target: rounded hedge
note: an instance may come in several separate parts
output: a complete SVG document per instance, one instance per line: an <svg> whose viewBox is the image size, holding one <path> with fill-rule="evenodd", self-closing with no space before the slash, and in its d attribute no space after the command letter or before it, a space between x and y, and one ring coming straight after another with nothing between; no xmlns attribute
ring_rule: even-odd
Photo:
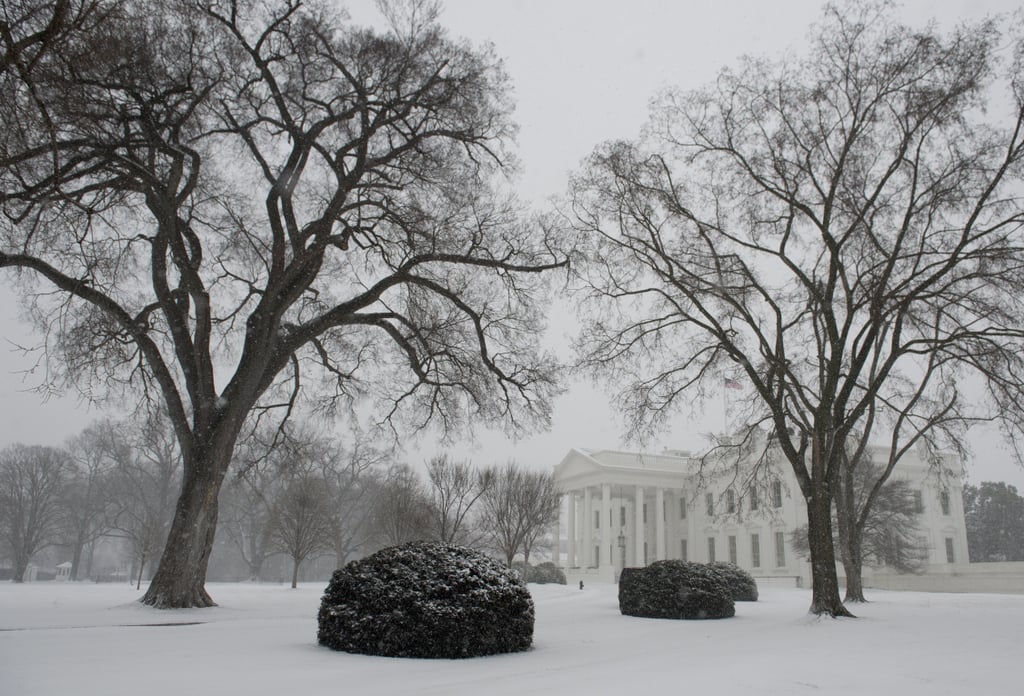
<svg viewBox="0 0 1024 696"><path fill-rule="evenodd" d="M623 568L619 584L619 601L621 614L651 618L692 619L712 619L733 617L735 613L734 603L728 588L723 582L717 572L705 565L677 560L656 561L645 568Z"/></svg>
<svg viewBox="0 0 1024 696"><path fill-rule="evenodd" d="M746 571L731 563L718 561L707 565L717 573L728 588L734 601L758 601L758 589L755 579Z"/></svg>
<svg viewBox="0 0 1024 696"><path fill-rule="evenodd" d="M527 583L542 584L560 584L565 585L567 582L564 571L552 562L548 561L535 565L525 565L522 561L518 561L513 564L513 569L522 577L524 577Z"/></svg>
<svg viewBox="0 0 1024 696"><path fill-rule="evenodd" d="M565 585L567 582L564 571L552 562L547 561L532 567L528 573L528 582L540 584L560 584Z"/></svg>
<svg viewBox="0 0 1024 696"><path fill-rule="evenodd" d="M318 643L336 650L383 656L431 658L462 658L527 650L533 641L534 607L529 591L513 572L485 554L464 547L428 542L416 542L382 550L364 559L354 561L334 573L322 599L318 617Z"/></svg>

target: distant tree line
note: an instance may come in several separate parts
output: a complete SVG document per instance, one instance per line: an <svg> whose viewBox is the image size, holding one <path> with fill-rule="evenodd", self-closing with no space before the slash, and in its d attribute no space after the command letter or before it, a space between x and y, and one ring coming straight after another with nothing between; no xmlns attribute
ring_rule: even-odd
<svg viewBox="0 0 1024 696"><path fill-rule="evenodd" d="M479 468L441 453L426 462L424 475L395 460L393 452L370 445L357 433L347 438L350 444L299 425L281 429L256 429L239 447L219 502L221 512L214 552L214 576L223 579L282 579L288 572L293 588L302 577L302 568L315 562L318 576L379 548L422 539L466 545L490 552L510 565L518 555L525 561L552 541L546 536L558 515L558 498L551 473L533 472L516 463ZM92 424L60 448L13 444L0 451L0 561L8 561L13 580L21 581L31 560L49 548L52 557L71 560L71 579L98 577L110 572L92 565L97 547L116 547L120 563L138 586L149 576L164 547L181 485L181 458L167 420L159 414L141 421L105 421Z"/></svg>

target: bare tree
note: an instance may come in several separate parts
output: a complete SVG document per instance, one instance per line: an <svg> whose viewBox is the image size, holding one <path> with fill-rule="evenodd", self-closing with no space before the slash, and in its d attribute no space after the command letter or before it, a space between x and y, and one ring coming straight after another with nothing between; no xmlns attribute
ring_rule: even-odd
<svg viewBox="0 0 1024 696"><path fill-rule="evenodd" d="M101 19L105 7L113 3L91 0L4 0L0 7L0 73L7 71L28 71L48 53L76 32L83 31Z"/></svg>
<svg viewBox="0 0 1024 696"><path fill-rule="evenodd" d="M118 424L108 420L91 424L65 444L70 458L69 474L61 500L65 529L64 533L65 543L71 550L72 557L71 580L78 580L82 572L82 555L89 548L85 574L90 574L92 551L96 541L108 532L111 515L111 477L117 463L115 458Z"/></svg>
<svg viewBox="0 0 1024 696"><path fill-rule="evenodd" d="M311 473L303 473L291 479L274 501L269 526L269 540L272 547L278 551L287 555L292 561L292 574L291 587L296 589L300 565L311 556L331 549L334 536L333 502L324 479Z"/></svg>
<svg viewBox="0 0 1024 696"><path fill-rule="evenodd" d="M444 453L432 458L427 464L427 469L434 531L437 539L443 543L456 543L472 545L472 541L466 538L466 521L473 507L491 484L493 474L492 470L474 471L470 461L453 461Z"/></svg>
<svg viewBox="0 0 1024 696"><path fill-rule="evenodd" d="M537 549L549 546L547 537L559 519L561 498L552 473L530 472L525 480L523 493L526 521L521 545L523 553L525 566L529 568L531 553Z"/></svg>
<svg viewBox="0 0 1024 696"><path fill-rule="evenodd" d="M346 564L350 555L367 546L373 537L375 474L382 470L391 452L367 442L361 434L354 432L350 438L352 444L346 448L336 448L334 457L321 469L331 496L332 518L334 526L332 546L335 556L335 567L340 568Z"/></svg>
<svg viewBox="0 0 1024 696"><path fill-rule="evenodd" d="M58 542L60 538L62 515L60 502L70 467L69 457L65 451L48 447L13 444L0 451L0 529L13 560L14 582L20 583L33 556L41 550Z"/></svg>
<svg viewBox="0 0 1024 696"><path fill-rule="evenodd" d="M376 482L372 495L374 536L381 545L388 546L423 540L430 538L431 518L429 499L416 473L406 465L395 465Z"/></svg>
<svg viewBox="0 0 1024 696"><path fill-rule="evenodd" d="M273 502L281 481L277 471L269 467L244 466L235 474L224 488L221 497L222 514L219 527L239 553L247 566L249 579L254 582L260 579L264 563L273 553L270 537Z"/></svg>
<svg viewBox="0 0 1024 696"><path fill-rule="evenodd" d="M526 470L513 460L503 466L494 468L487 473L491 482L481 499L483 510L482 522L494 548L501 553L510 568L517 553L523 552L525 563L529 564L529 557L538 540L558 519L560 498L551 472L537 472Z"/></svg>
<svg viewBox="0 0 1024 696"><path fill-rule="evenodd" d="M363 478L370 469L381 462L382 453L362 442L358 431L351 434L355 444L346 451L335 438L322 435L307 427L290 427L278 432L273 448L268 452L267 465L276 471L279 483L267 527L270 548L289 556L293 563L292 587L296 587L300 565L307 559L325 552L333 552L340 564L351 551L365 542L372 503L359 501L365 491Z"/></svg>
<svg viewBox="0 0 1024 696"><path fill-rule="evenodd" d="M581 366L623 387L620 403L633 433L641 437L664 426L683 403L698 403L728 378L746 383L750 398L734 403L739 430L766 426L795 475L808 509L812 581L811 613L849 616L839 597L830 515L844 450L855 430L886 439L896 453L918 436L919 423L959 414L965 419L1004 417L1008 426L1020 431L1021 320L1016 297L1021 291L1021 164L1024 159L1024 89L1018 51L1010 65L999 62L1000 35L995 20L962 27L948 36L901 26L888 6L854 3L827 7L807 58L778 61L747 59L737 71L724 71L714 86L692 93L668 92L654 105L651 125L637 143L614 143L599 148L573 184L572 217L589 262L580 268L592 311L579 345ZM1012 102L1008 119L985 122L979 109L999 74ZM965 373L981 375L991 398L967 405L956 385ZM874 424L865 430L868 409L875 409Z"/></svg>
<svg viewBox="0 0 1024 696"><path fill-rule="evenodd" d="M840 476L842 480L835 497L833 528L834 543L843 563L846 579L845 602L864 602L862 572L864 566L886 566L902 573L921 573L929 553L920 540L919 512L914 492L906 481L898 479L887 480L877 493L874 489L882 465L869 461L855 467L845 467ZM791 545L796 553L805 558L809 557L807 527L804 526L791 532ZM872 503L868 505L869 495Z"/></svg>
<svg viewBox="0 0 1024 696"><path fill-rule="evenodd" d="M865 602L862 573L865 558L870 556L902 572L919 572L928 551L919 548L917 521L913 493L904 481L889 479L898 462L915 448L930 457L934 474L940 478L947 475L941 455L928 447L937 441L949 443L957 452L961 452L961 440L952 434L961 431L968 418L960 415L957 409L949 408L919 420L914 432L907 437L900 428L893 430L898 436L882 462L875 461L867 445L866 432L855 436L852 451L844 452L836 480L835 501L837 540L846 580L845 602ZM866 429L870 431L875 409L869 406Z"/></svg>
<svg viewBox="0 0 1024 696"><path fill-rule="evenodd" d="M133 560L136 565L136 586L140 588L147 566L158 557L166 542L171 522L175 515L175 502L181 487L181 458L176 441L168 423L158 412L139 423L123 422L121 438L109 440L117 465L111 477L112 518L110 524L112 534L126 540L130 546Z"/></svg>
<svg viewBox="0 0 1024 696"><path fill-rule="evenodd" d="M217 520L217 496L247 418L287 414L304 403L329 412L361 396L374 402L381 422L396 430L500 419L516 430L547 422L555 362L538 349L540 272L565 265L545 225L523 219L520 204L497 189L511 133L508 81L495 55L449 39L437 24L433 2L385 4L391 29L380 32L352 26L327 5L296 2L126 0L104 3L100 22L69 33L32 63L0 71L0 119L6 124L0 146L0 266L16 272L46 336L45 356L51 382L96 394L129 392L162 401L175 430L184 465L184 485L159 568L142 602L164 608L212 605L204 581Z"/></svg>
<svg viewBox="0 0 1024 696"><path fill-rule="evenodd" d="M366 544L372 535L373 497L372 472L385 461L387 453L372 445L357 431L349 435L352 445L347 448L341 446L339 439L318 433L308 426L293 421L290 426L279 429L265 428L253 433L242 442L236 453L235 472L222 494L222 518L219 525L248 566L250 580L259 579L264 562L275 553L286 553L295 561L297 552L305 545L304 537L316 526L318 543L298 559L298 564L325 543L335 555L338 566L344 565L349 555ZM330 523L329 542L319 543L320 523L298 518L308 512L313 503L322 507ZM328 501L305 499L296 480L315 477ZM292 514L284 529L279 528L282 505Z"/></svg>

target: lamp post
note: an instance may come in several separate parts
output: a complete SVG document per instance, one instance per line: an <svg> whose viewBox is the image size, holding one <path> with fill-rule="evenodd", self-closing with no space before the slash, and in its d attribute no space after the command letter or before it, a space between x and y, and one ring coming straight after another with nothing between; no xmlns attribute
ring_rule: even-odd
<svg viewBox="0 0 1024 696"><path fill-rule="evenodd" d="M618 546L620 549L621 562L620 566L619 577L621 577L621 573L625 566L626 558L626 537L624 531L624 529L620 528L620 532L617 538Z"/></svg>

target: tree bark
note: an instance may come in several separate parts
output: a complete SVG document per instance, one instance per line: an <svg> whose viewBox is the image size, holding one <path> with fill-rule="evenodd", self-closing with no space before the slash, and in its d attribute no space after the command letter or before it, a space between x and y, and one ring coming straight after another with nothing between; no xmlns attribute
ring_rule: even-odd
<svg viewBox="0 0 1024 696"><path fill-rule="evenodd" d="M260 582L261 578L263 559L259 559L257 560L253 560L248 563L248 576L249 582L255 583Z"/></svg>
<svg viewBox="0 0 1024 696"><path fill-rule="evenodd" d="M147 558L145 552L140 555L139 562L138 573L137 577L136 586L136 590L141 590L141 582L143 575L145 565Z"/></svg>
<svg viewBox="0 0 1024 696"><path fill-rule="evenodd" d="M848 554L844 554L843 563L846 576L846 586L844 602L866 603L867 601L864 595L862 572L863 566L859 548L853 549L852 547Z"/></svg>
<svg viewBox="0 0 1024 696"><path fill-rule="evenodd" d="M72 563L70 578L71 581L77 581L82 557L82 553L86 542L84 541L82 532L80 531L76 538L73 550Z"/></svg>
<svg viewBox="0 0 1024 696"><path fill-rule="evenodd" d="M847 460L840 473L840 483L835 497L840 555L844 570L846 582L844 602L866 603L863 591L862 568L862 529L857 520L853 472Z"/></svg>
<svg viewBox="0 0 1024 696"><path fill-rule="evenodd" d="M96 540L95 538L87 544L89 549L86 558L86 571L85 578L92 578L92 573Z"/></svg>
<svg viewBox="0 0 1024 696"><path fill-rule="evenodd" d="M204 587L209 559L212 551L218 513L218 494L227 466L206 462L206 466L191 465L186 461L183 485L163 554L147 591L141 600L143 604L159 608L184 608L217 606Z"/></svg>
<svg viewBox="0 0 1024 696"><path fill-rule="evenodd" d="M828 614L833 617L853 617L840 600L831 523L832 500L827 482L819 480L812 483L812 492L808 499L808 537L812 568L812 598L809 612L818 615Z"/></svg>
<svg viewBox="0 0 1024 696"><path fill-rule="evenodd" d="M296 558L293 558L293 571L292 575L291 588L293 589L297 588L297 581L300 563L300 560Z"/></svg>
<svg viewBox="0 0 1024 696"><path fill-rule="evenodd" d="M12 579L14 583L24 583L24 576L29 563L29 557L23 553L16 550L14 557L14 575Z"/></svg>

